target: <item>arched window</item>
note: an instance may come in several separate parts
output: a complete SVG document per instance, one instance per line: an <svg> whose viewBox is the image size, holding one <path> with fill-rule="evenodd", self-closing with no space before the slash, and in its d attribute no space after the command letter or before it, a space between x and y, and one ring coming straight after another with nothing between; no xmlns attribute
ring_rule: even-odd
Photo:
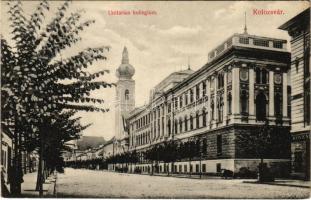
<svg viewBox="0 0 311 200"><path fill-rule="evenodd" d="M179 122L179 131L181 134L182 130L182 119L180 117Z"/></svg>
<svg viewBox="0 0 311 200"><path fill-rule="evenodd" d="M276 93L274 99L275 114L277 117L281 117L282 115L282 98L280 94L278 93Z"/></svg>
<svg viewBox="0 0 311 200"><path fill-rule="evenodd" d="M247 114L248 112L248 101L247 92L244 90L242 90L241 95L241 114Z"/></svg>
<svg viewBox="0 0 311 200"><path fill-rule="evenodd" d="M256 119L259 121L265 121L266 119L266 113L267 115L266 110L267 110L266 107L267 102L266 97L261 91L256 97Z"/></svg>
<svg viewBox="0 0 311 200"><path fill-rule="evenodd" d="M129 90L127 88L125 91L125 100L129 100Z"/></svg>
<svg viewBox="0 0 311 200"><path fill-rule="evenodd" d="M185 127L185 131L188 131L188 123L187 116L185 116L184 119Z"/></svg>
<svg viewBox="0 0 311 200"><path fill-rule="evenodd" d="M229 93L227 99L228 97L227 101L228 99L228 114L230 115L232 112L232 97L231 93Z"/></svg>
<svg viewBox="0 0 311 200"><path fill-rule="evenodd" d="M203 120L203 127L207 126L206 125L206 112L204 108L202 112Z"/></svg>
<svg viewBox="0 0 311 200"><path fill-rule="evenodd" d="M193 116L191 114L190 119L190 130L193 130Z"/></svg>
<svg viewBox="0 0 311 200"><path fill-rule="evenodd" d="M200 122L199 124L200 118L198 113L196 113L196 128L199 128L200 126Z"/></svg>

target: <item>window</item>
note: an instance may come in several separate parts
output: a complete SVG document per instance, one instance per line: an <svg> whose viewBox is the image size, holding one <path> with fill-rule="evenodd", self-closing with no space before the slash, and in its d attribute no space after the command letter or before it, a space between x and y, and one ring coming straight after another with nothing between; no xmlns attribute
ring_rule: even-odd
<svg viewBox="0 0 311 200"><path fill-rule="evenodd" d="M164 135L164 128L165 130L164 121L164 117L162 117L162 126L161 124L162 130L162 135Z"/></svg>
<svg viewBox="0 0 311 200"><path fill-rule="evenodd" d="M196 171L194 172L200 172L199 165L200 164L196 164Z"/></svg>
<svg viewBox="0 0 311 200"><path fill-rule="evenodd" d="M269 41L267 40L258 39L254 39L253 42L254 45L259 46L269 47Z"/></svg>
<svg viewBox="0 0 311 200"><path fill-rule="evenodd" d="M218 100L218 121L221 122L223 121L223 98L221 95Z"/></svg>
<svg viewBox="0 0 311 200"><path fill-rule="evenodd" d="M211 104L211 120L215 119L214 118L214 102L212 99Z"/></svg>
<svg viewBox="0 0 311 200"><path fill-rule="evenodd" d="M160 120L159 118L157 123L158 127L158 131L157 129L159 136L160 134Z"/></svg>
<svg viewBox="0 0 311 200"><path fill-rule="evenodd" d="M277 93L276 93L274 98L274 102L275 112L276 117L282 117L282 99L281 94Z"/></svg>
<svg viewBox="0 0 311 200"><path fill-rule="evenodd" d="M259 121L265 121L266 117L266 108L267 102L266 97L261 91L256 97L256 119Z"/></svg>
<svg viewBox="0 0 311 200"><path fill-rule="evenodd" d="M241 95L241 114L244 115L248 113L248 96L246 90L242 90Z"/></svg>
<svg viewBox="0 0 311 200"><path fill-rule="evenodd" d="M171 111L171 103L168 103L167 107L168 111L169 114Z"/></svg>
<svg viewBox="0 0 311 200"><path fill-rule="evenodd" d="M182 130L182 119L180 117L179 122L179 131L181 134Z"/></svg>
<svg viewBox="0 0 311 200"><path fill-rule="evenodd" d="M200 128L200 122L199 124L200 118L198 112L196 115L196 127L197 129Z"/></svg>
<svg viewBox="0 0 311 200"><path fill-rule="evenodd" d="M216 165L216 169L217 173L220 173L221 171L221 163L217 163Z"/></svg>
<svg viewBox="0 0 311 200"><path fill-rule="evenodd" d="M218 77L218 89L220 89L224 87L224 78L223 74L219 74Z"/></svg>
<svg viewBox="0 0 311 200"><path fill-rule="evenodd" d="M202 83L202 96L204 97L206 94L206 84L204 80Z"/></svg>
<svg viewBox="0 0 311 200"><path fill-rule="evenodd" d="M190 102L191 104L194 100L193 94L194 96L193 92L193 91L194 90L190 89Z"/></svg>
<svg viewBox="0 0 311 200"><path fill-rule="evenodd" d="M187 117L186 115L184 119L185 127L185 131L188 131L188 122Z"/></svg>
<svg viewBox="0 0 311 200"><path fill-rule="evenodd" d="M181 173L182 171L182 165L179 165L179 169L178 172Z"/></svg>
<svg viewBox="0 0 311 200"><path fill-rule="evenodd" d="M168 130L168 134L170 137L171 131L171 121L172 120L168 119L168 126L167 124Z"/></svg>
<svg viewBox="0 0 311 200"><path fill-rule="evenodd" d="M129 90L127 88L125 91L125 100L129 100Z"/></svg>
<svg viewBox="0 0 311 200"><path fill-rule="evenodd" d="M256 71L256 83L259 84L267 84L267 83L268 77L267 79L268 73L266 69L257 68Z"/></svg>
<svg viewBox="0 0 311 200"><path fill-rule="evenodd" d="M200 89L199 85L196 85L196 99L197 101L200 97Z"/></svg>
<svg viewBox="0 0 311 200"><path fill-rule="evenodd" d="M205 173L206 173L206 164L202 164L202 172Z"/></svg>
<svg viewBox="0 0 311 200"><path fill-rule="evenodd" d="M176 96L174 99L175 107L176 110L178 107L178 98Z"/></svg>
<svg viewBox="0 0 311 200"><path fill-rule="evenodd" d="M178 121L176 120L175 119L174 124L175 131L174 131L176 135L178 132Z"/></svg>
<svg viewBox="0 0 311 200"><path fill-rule="evenodd" d="M249 38L241 37L239 39L239 43L244 44L249 44Z"/></svg>
<svg viewBox="0 0 311 200"><path fill-rule="evenodd" d="M183 97L182 94L179 98L179 103L181 109L183 106Z"/></svg>
<svg viewBox="0 0 311 200"><path fill-rule="evenodd" d="M193 116L191 114L190 119L190 130L193 130Z"/></svg>
<svg viewBox="0 0 311 200"><path fill-rule="evenodd" d="M278 48L282 49L282 42L280 41L273 41L273 46L274 48Z"/></svg>
<svg viewBox="0 0 311 200"><path fill-rule="evenodd" d="M203 127L207 126L206 125L206 112L204 108L202 112L203 123Z"/></svg>
<svg viewBox="0 0 311 200"><path fill-rule="evenodd" d="M220 155L222 154L222 135L217 135L217 154Z"/></svg>
<svg viewBox="0 0 311 200"><path fill-rule="evenodd" d="M188 170L187 169L187 165L184 165L184 171L186 174Z"/></svg>
<svg viewBox="0 0 311 200"><path fill-rule="evenodd" d="M232 112L232 97L231 93L229 93L227 99L228 97L227 101L228 99L228 114L230 115Z"/></svg>

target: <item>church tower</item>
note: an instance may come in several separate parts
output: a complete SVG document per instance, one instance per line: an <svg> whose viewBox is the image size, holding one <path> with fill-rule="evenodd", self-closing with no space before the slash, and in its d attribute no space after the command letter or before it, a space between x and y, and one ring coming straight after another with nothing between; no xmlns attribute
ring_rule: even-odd
<svg viewBox="0 0 311 200"><path fill-rule="evenodd" d="M119 144L123 146L125 141L121 141L126 138L128 133L124 130L125 122L126 117L127 117L129 112L134 109L135 105L135 81L131 78L135 73L134 67L129 63L129 59L128 52L125 46L122 54L122 58L121 65L117 68L116 73L118 80L116 84L116 89L115 118L115 137Z"/></svg>

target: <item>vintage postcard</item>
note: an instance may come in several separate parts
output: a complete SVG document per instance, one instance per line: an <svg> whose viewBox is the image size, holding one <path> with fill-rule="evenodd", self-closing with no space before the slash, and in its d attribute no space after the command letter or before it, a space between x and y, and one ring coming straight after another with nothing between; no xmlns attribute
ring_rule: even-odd
<svg viewBox="0 0 311 200"><path fill-rule="evenodd" d="M310 10L308 1L85 1L49 1L45 0L27 1L1 1L1 196L5 198L69 198L194 199L199 198L216 199L234 199L310 198L310 43Z"/></svg>

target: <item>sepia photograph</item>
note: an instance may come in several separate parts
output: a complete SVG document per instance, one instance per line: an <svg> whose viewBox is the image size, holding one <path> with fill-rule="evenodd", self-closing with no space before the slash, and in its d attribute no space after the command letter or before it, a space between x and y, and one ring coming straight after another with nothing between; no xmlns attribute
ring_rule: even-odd
<svg viewBox="0 0 311 200"><path fill-rule="evenodd" d="M311 102L310 53L310 1L149 1L23 0L2 0L0 9L1 47L1 198L23 198L176 199L309 199L311 190L310 169Z"/></svg>

